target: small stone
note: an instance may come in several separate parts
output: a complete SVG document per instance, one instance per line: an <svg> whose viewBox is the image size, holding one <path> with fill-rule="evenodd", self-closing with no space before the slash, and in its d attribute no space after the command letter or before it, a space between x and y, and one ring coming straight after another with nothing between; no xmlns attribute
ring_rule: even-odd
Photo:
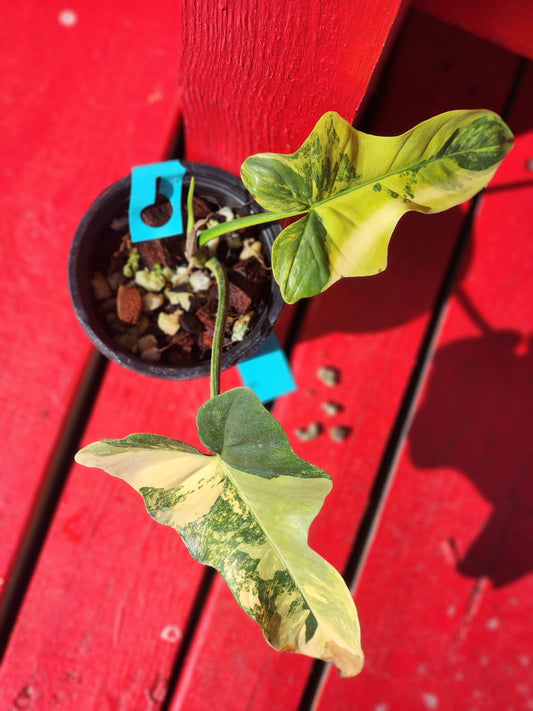
<svg viewBox="0 0 533 711"><path fill-rule="evenodd" d="M327 401L320 404L324 412L330 416L333 416L339 413L343 408L341 404L331 401Z"/></svg>
<svg viewBox="0 0 533 711"><path fill-rule="evenodd" d="M224 220L226 222L233 221L235 218L235 214L233 210L228 206L222 206L215 214L221 216Z"/></svg>
<svg viewBox="0 0 533 711"><path fill-rule="evenodd" d="M122 334L118 334L113 337L113 341L119 346L131 352L136 354L138 351L138 336L129 331Z"/></svg>
<svg viewBox="0 0 533 711"><path fill-rule="evenodd" d="M342 442L348 437L351 432L351 428L347 426L335 426L330 429L329 433L332 440L338 442Z"/></svg>
<svg viewBox="0 0 533 711"><path fill-rule="evenodd" d="M218 248L220 241L220 237L217 237L210 240L209 241L206 246L207 250L209 251L210 255L215 256L217 255Z"/></svg>
<svg viewBox="0 0 533 711"><path fill-rule="evenodd" d="M139 338L145 333L150 324L148 317L142 314L137 324L131 326L128 330L134 334Z"/></svg>
<svg viewBox="0 0 533 711"><path fill-rule="evenodd" d="M240 261L244 261L251 258L255 258L259 260L262 265L265 266L263 255L262 243L258 240L251 238L247 238L249 239L244 240L244 245L239 257Z"/></svg>
<svg viewBox="0 0 533 711"><path fill-rule="evenodd" d="M172 336L176 334L180 328L179 319L180 315L183 313L180 309L170 314L165 313L161 312L158 317L158 325L159 329L168 335Z"/></svg>
<svg viewBox="0 0 533 711"><path fill-rule="evenodd" d="M138 344L140 351L145 351L150 349L157 348L158 345L156 337L152 334L147 334L139 339Z"/></svg>
<svg viewBox="0 0 533 711"><path fill-rule="evenodd" d="M167 299L171 305L179 306L183 309L187 311L190 309L192 296L191 293L181 291L181 292L173 291L167 288L164 293Z"/></svg>
<svg viewBox="0 0 533 711"><path fill-rule="evenodd" d="M241 248L243 244L243 240L238 232L226 233L228 234L223 235L230 249L237 249Z"/></svg>
<svg viewBox="0 0 533 711"><path fill-rule="evenodd" d="M124 277L128 278L132 278L139 269L140 261L140 257L138 249L136 247L132 247L130 254L126 263L123 268L122 273Z"/></svg>
<svg viewBox="0 0 533 711"><path fill-rule="evenodd" d="M195 292L208 290L211 283L211 277L200 270L196 270L190 274L189 281L191 287Z"/></svg>
<svg viewBox="0 0 533 711"><path fill-rule="evenodd" d="M113 297L109 298L104 301L99 302L98 307L98 311L102 314L115 313L117 306L117 299Z"/></svg>
<svg viewBox="0 0 533 711"><path fill-rule="evenodd" d="M296 437L303 441L311 441L315 439L319 436L322 431L322 427L319 423L315 422L304 428L296 428L295 433Z"/></svg>
<svg viewBox="0 0 533 711"><path fill-rule="evenodd" d="M141 359L152 362L159 362L161 359L161 352L159 348L150 348L140 352Z"/></svg>
<svg viewBox="0 0 533 711"><path fill-rule="evenodd" d="M172 286L176 286L186 284L189 282L189 269L185 266L180 266L176 268L174 275L170 279Z"/></svg>
<svg viewBox="0 0 533 711"><path fill-rule="evenodd" d="M107 280L101 272L96 272L91 282L94 296L97 301L103 301L110 298L112 296L112 292Z"/></svg>
<svg viewBox="0 0 533 711"><path fill-rule="evenodd" d="M340 375L339 370L331 366L325 366L320 368L317 372L317 377L325 384L330 387L337 385L340 381Z"/></svg>
<svg viewBox="0 0 533 711"><path fill-rule="evenodd" d="M207 229L217 226L223 222L225 221L217 218L216 213L210 216L210 217L203 221L203 225Z"/></svg>
<svg viewBox="0 0 533 711"><path fill-rule="evenodd" d="M120 320L125 323L134 324L138 323L142 308L142 298L140 293L137 288L124 285L121 285L118 290L117 295L117 314Z"/></svg>
<svg viewBox="0 0 533 711"><path fill-rule="evenodd" d="M125 279L121 272L113 272L108 276L107 280L109 285L113 292L116 292L121 284L125 282Z"/></svg>
<svg viewBox="0 0 533 711"><path fill-rule="evenodd" d="M151 292L161 292L166 285L166 280L164 276L154 271L144 270L140 270L135 273L135 281L138 285Z"/></svg>
<svg viewBox="0 0 533 711"><path fill-rule="evenodd" d="M110 226L112 230L121 232L128 229L129 225L129 219L127 215L123 216L124 217L115 218L111 221Z"/></svg>
<svg viewBox="0 0 533 711"><path fill-rule="evenodd" d="M232 342L238 342L242 341L248 332L250 326L250 322L253 316L253 311L240 315L236 320L233 325L232 334L231 338Z"/></svg>
<svg viewBox="0 0 533 711"><path fill-rule="evenodd" d="M150 312L154 311L159 308L164 304L164 296L160 293L148 292L142 296L143 310L146 312Z"/></svg>

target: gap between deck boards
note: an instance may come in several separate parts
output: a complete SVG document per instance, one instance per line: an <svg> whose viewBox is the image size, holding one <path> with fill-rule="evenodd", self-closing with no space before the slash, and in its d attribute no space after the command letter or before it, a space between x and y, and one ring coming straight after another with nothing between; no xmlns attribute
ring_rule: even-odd
<svg viewBox="0 0 533 711"><path fill-rule="evenodd" d="M37 495L35 507L31 513L30 521L14 559L14 565L8 576L0 610L0 663L7 649L12 632L46 540L47 535L67 481L75 454L96 400L107 366L107 361L98 351L93 351L78 387L60 436L55 446L52 458L47 468L43 486Z"/></svg>

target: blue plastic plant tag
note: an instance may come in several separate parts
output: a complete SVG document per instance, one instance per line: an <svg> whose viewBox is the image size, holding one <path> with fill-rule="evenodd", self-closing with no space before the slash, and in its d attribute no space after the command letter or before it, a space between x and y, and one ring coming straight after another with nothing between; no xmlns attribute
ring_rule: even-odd
<svg viewBox="0 0 533 711"><path fill-rule="evenodd" d="M297 386L293 376L287 359L277 340L276 336L272 334L263 345L252 357L238 365L238 369L245 385L253 389L261 402L268 402L296 390Z"/></svg>
<svg viewBox="0 0 533 711"><path fill-rule="evenodd" d="M129 221L131 237L133 243L179 235L183 234L183 223L181 202L183 178L186 172L185 167L177 160L163 162L134 167L132 171L131 182L131 191L129 207ZM172 215L166 223L160 226L149 226L143 220L141 214L144 209L154 204L158 192L166 196L170 201L172 208Z"/></svg>

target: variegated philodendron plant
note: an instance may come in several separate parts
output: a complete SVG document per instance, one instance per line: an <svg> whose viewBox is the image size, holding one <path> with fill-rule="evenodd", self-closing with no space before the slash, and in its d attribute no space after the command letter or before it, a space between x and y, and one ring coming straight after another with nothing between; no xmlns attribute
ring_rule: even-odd
<svg viewBox="0 0 533 711"><path fill-rule="evenodd" d="M260 624L268 641L277 649L295 651L336 664L342 676L356 675L363 667L358 618L351 594L337 571L307 545L308 530L332 485L330 475L295 455L283 430L249 388L235 388L221 395L219 386L221 337L225 316L225 279L219 264L213 258L206 263L218 279L220 299L211 371L211 399L200 408L197 421L200 440L212 454L205 454L182 442L150 434L135 434L120 440L105 440L86 446L75 457L83 465L98 467L125 480L141 494L153 519L178 530L192 556L222 573L241 607ZM368 276L386 268L388 243L398 219L409 210L428 213L441 211L467 200L487 184L512 145L513 136L503 121L491 111L451 111L433 118L396 137L378 137L359 132L334 112L324 114L300 149L291 155L262 153L248 158L242 166L242 181L266 212L206 229L199 237L200 245L226 232L269 221L297 217L275 240L272 256L273 272L287 303L320 293L342 276Z"/></svg>

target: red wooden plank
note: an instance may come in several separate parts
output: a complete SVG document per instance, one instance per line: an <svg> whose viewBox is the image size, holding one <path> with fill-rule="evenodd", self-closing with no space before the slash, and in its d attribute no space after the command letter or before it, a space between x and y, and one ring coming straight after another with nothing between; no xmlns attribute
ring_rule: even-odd
<svg viewBox="0 0 533 711"><path fill-rule="evenodd" d="M161 158L176 119L176 80L173 66L178 22L174 2L163 2L158 16L143 3L114 3L97 9L87 0L78 1L73 11L51 1L7 4L2 12L2 91L0 95L0 131L4 148L0 172L3 223L1 257L7 275L2 297L2 369L0 373L0 412L3 447L0 487L0 591L39 493L39 489L91 349L73 315L66 283L66 264L71 238L84 209L105 185L128 171L132 164Z"/></svg>
<svg viewBox="0 0 533 711"><path fill-rule="evenodd" d="M413 4L416 8L427 12L443 21L452 23L482 38L497 43L511 51L533 60L533 4L528 0L507 0L503 3L496 0L470 0L466 2L459 0L416 0Z"/></svg>
<svg viewBox="0 0 533 711"><path fill-rule="evenodd" d="M100 474L74 468L16 627L1 674L2 700L11 705L16 699L22 704L31 693L44 706L58 705L69 709L81 702L89 708L161 706L173 659L189 614L202 569L189 559L175 533L156 527L144 513L142 503L119 483ZM195 442L194 412L208 394L206 382L164 384L144 379L111 366L85 440L122 435L138 429L165 433ZM288 75L301 71L299 54L287 61L283 44L276 43L267 54L272 67L282 63ZM365 65L364 83L368 80L395 13L385 21L382 17L371 63ZM215 57L199 44L201 36L188 36L181 54L190 64L192 56ZM237 154L239 125L231 124L232 161ZM186 11L189 24L205 10L196 6ZM109 153L118 133L114 131L106 139ZM220 146L210 146L211 157L223 155ZM218 124L218 114L210 114L209 123L214 129ZM236 373L225 374L224 384L235 382ZM165 8L158 8L159 23L166 22ZM116 114L108 113L102 127L116 120ZM158 41L142 38L152 52ZM162 57L167 69L172 66L163 49ZM254 46L248 37L245 47L248 54ZM206 118L198 114L194 119L202 126ZM135 156L125 152L128 168ZM253 18L252 5L242 16ZM240 22L241 15L232 16L232 23ZM189 133L187 142L194 148L194 141ZM133 551L125 544L136 541ZM204 30L212 29L213 23L204 25ZM169 48L175 44L163 37ZM231 77L236 67L227 68ZM309 85L302 81L301 92ZM138 60L131 64L137 72ZM221 65L215 65L222 78Z"/></svg>
<svg viewBox="0 0 533 711"><path fill-rule="evenodd" d="M142 501L128 486L98 471L75 466L72 472L0 672L0 707L7 708L30 687L41 708L159 708L164 698L175 655L183 636L194 595L203 569L193 561L177 535L168 528L154 525L146 514ZM134 428L176 436L198 444L195 428L195 410L208 394L208 382L204 378L193 386L188 383L159 383L110 365L85 441L89 442L110 435L125 436Z"/></svg>
<svg viewBox="0 0 533 711"><path fill-rule="evenodd" d="M236 173L247 156L259 151L292 152L301 144L320 116L327 110L336 110L348 120L352 119L364 96L403 0L359 0L349 3L338 0L324 0L317 4L303 0L263 2L259 0L216 0L200 3L188 0L184 5L182 61L180 75L180 99L184 114L188 157L192 160L210 162Z"/></svg>
<svg viewBox="0 0 533 711"><path fill-rule="evenodd" d="M364 626L367 657L366 671L358 680L342 682L330 675L318 708L437 709L441 711L531 709L531 636L533 616L531 460L533 456L531 434L532 398L531 335L531 217L533 135L530 110L533 75L530 71L509 122L517 136L515 147L485 195L475 223L472 260L451 303L412 429L357 594Z"/></svg>
<svg viewBox="0 0 533 711"><path fill-rule="evenodd" d="M0 707L34 698L41 708L161 708L174 664L205 568L195 562L173 530L155 524L147 515L141 499L131 488L101 472L74 465L0 672ZM142 377L111 363L84 439L85 444L111 435L121 437L136 429L177 437L201 447L195 427L196 410L209 396L208 378L190 382L162 382ZM240 384L236 368L221 374L224 389Z"/></svg>
<svg viewBox="0 0 533 711"><path fill-rule="evenodd" d="M345 280L312 301L291 363L301 390L278 403L274 413L291 435L294 448L302 456L333 474L334 488L311 530L310 543L340 569L344 566L414 361L443 272L462 221L462 212L457 210L429 218L406 216L391 244L389 270L369 280ZM486 106L501 110L518 61L504 51L415 13L407 21L384 82L379 113L371 129L377 133L398 133L428 116L453 107ZM207 711L215 697L219 706L234 711L286 710L298 708L311 663L302 657L283 655L268 648L258 628L237 608L223 582L218 578L171 707L172 711ZM313 442L303 443L294 438L294 429L320 420L326 431ZM342 377L338 387L330 388L317 379L317 370L326 364L338 367ZM344 443L332 442L327 431L332 424L350 425L352 433ZM329 399L343 404L343 411L331 419L324 414L320 404ZM353 704L345 700L342 706L331 704L330 709L352 709ZM420 70L413 74L410 70L416 61ZM424 56L424 66L420 67L419 57Z"/></svg>

